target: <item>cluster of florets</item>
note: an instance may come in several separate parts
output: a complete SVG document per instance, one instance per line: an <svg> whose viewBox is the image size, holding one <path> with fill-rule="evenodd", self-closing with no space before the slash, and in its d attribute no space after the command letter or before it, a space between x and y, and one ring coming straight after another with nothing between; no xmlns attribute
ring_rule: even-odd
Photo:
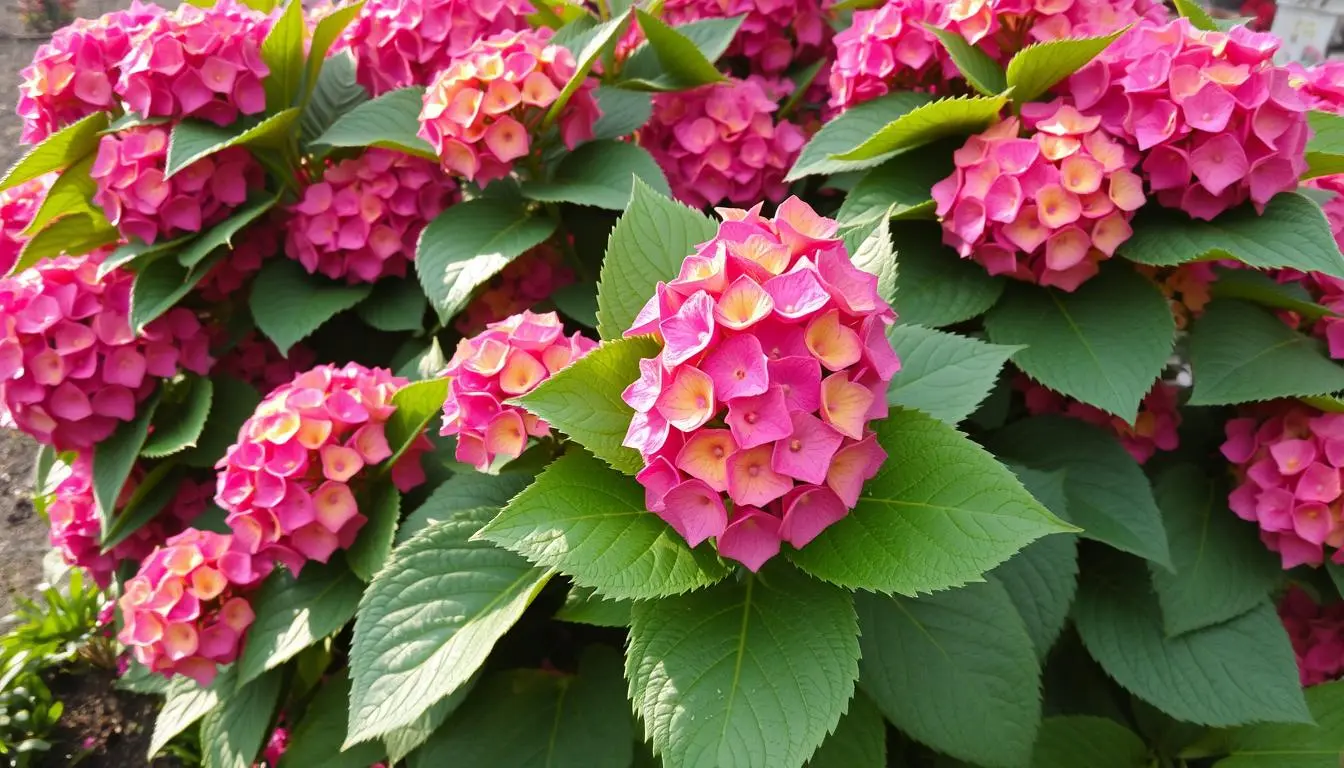
<svg viewBox="0 0 1344 768"><path fill-rule="evenodd" d="M692 206L703 207L726 202L737 205L750 204L765 199L778 203L789 191L784 179L807 139L802 130L788 120L775 120L778 96L764 78L755 77L704 86L690 91L656 95L652 118L640 132L639 143L648 149L665 173L675 197Z"/></svg>
<svg viewBox="0 0 1344 768"><path fill-rule="evenodd" d="M1344 111L1344 61L1328 60L1305 69L1294 61L1284 66L1292 75L1294 85L1300 88L1310 101L1310 108L1339 113Z"/></svg>
<svg viewBox="0 0 1344 768"><path fill-rule="evenodd" d="M525 17L534 10L526 0L369 0L343 36L357 60L357 79L375 96L390 90L413 85L428 85L437 73L446 69L478 40L501 33L528 28Z"/></svg>
<svg viewBox="0 0 1344 768"><path fill-rule="evenodd" d="M565 47L549 43L550 30L504 33L476 41L435 78L425 93L418 134L434 146L445 171L482 184L509 175L515 162L531 153L532 139L540 129L546 113L577 69L573 55ZM574 93L557 121L561 140L571 149L593 137L593 125L601 114L593 94L596 85L589 79Z"/></svg>
<svg viewBox="0 0 1344 768"><path fill-rule="evenodd" d="M218 261L197 285L196 290L204 301L211 302L222 302L240 298L237 294L260 269L266 260L280 253L281 247L281 237L279 223L263 220L249 226L234 238L226 255Z"/></svg>
<svg viewBox="0 0 1344 768"><path fill-rule="evenodd" d="M514 459L523 452L530 437L546 437L551 433L547 422L505 401L527 394L555 373L594 349L597 343L577 333L566 338L559 317L553 312L541 314L525 312L488 325L486 332L461 341L443 374L449 379L449 393L444 405L441 435L457 435L456 459L482 470L488 469L498 455Z"/></svg>
<svg viewBox="0 0 1344 768"><path fill-rule="evenodd" d="M936 25L941 15L941 3L931 0L889 0L878 9L855 11L851 26L835 35L836 56L829 74L831 108L845 109L895 91L914 90L941 93L950 79L960 75L938 39L925 25Z"/></svg>
<svg viewBox="0 0 1344 768"><path fill-rule="evenodd" d="M0 276L7 274L17 262L21 251L30 238L24 233L39 210L54 177L44 176L18 185L0 192Z"/></svg>
<svg viewBox="0 0 1344 768"><path fill-rule="evenodd" d="M1145 155L1141 167L1149 188L1163 206L1182 209L1192 217L1207 220L1249 198L1260 211L1276 193L1294 189L1305 167L1304 150L1308 132L1305 114L1311 101L1294 83L1292 72L1271 62L1279 38L1237 27L1227 32L1197 30L1183 17L1161 26L1145 25L1134 28L1068 80L1068 94L1079 110L1100 116L1102 128L1130 143Z"/></svg>
<svg viewBox="0 0 1344 768"><path fill-rule="evenodd" d="M721 209L724 219L716 236L687 257L676 280L662 284L625 335L658 334L664 345L658 356L640 361L641 377L624 391L622 399L636 411L623 445L639 450L647 465L636 477L646 490L646 506L669 523L693 546L715 536L718 552L755 570L777 553L783 540L800 549L856 505L863 483L877 472L886 456L867 423L887 415L886 385L901 365L885 334L895 315L878 294L876 277L855 267L837 234L838 223L820 216L797 198L787 199L773 220L760 217L760 205L749 211Z"/></svg>
<svg viewBox="0 0 1344 768"><path fill-rule="evenodd" d="M813 0L668 0L663 8L663 20L676 26L706 19L743 17L742 23L724 55L728 57L742 57L753 72L778 76L793 64L810 62L823 57L833 34L821 4Z"/></svg>
<svg viewBox="0 0 1344 768"><path fill-rule="evenodd" d="M1033 0L990 0L996 12L995 24L1001 55L1009 56L1030 43L1071 38L1103 36L1119 31L1127 25L1142 22L1163 24L1171 17L1161 0L1070 0L1066 2L1037 2Z"/></svg>
<svg viewBox="0 0 1344 768"><path fill-rule="evenodd" d="M165 174L170 133L169 127L152 125L132 128L102 137L90 173L96 185L93 201L101 207L109 220L123 236L150 243L200 231L227 218L232 208L246 201L249 191L263 185L262 168L244 147L231 147L196 161L169 178Z"/></svg>
<svg viewBox="0 0 1344 768"><path fill-rule="evenodd" d="M1061 414L1093 424L1114 434L1137 463L1144 464L1158 451L1172 451L1178 447L1181 418L1178 408L1177 389L1172 385L1158 381L1141 402L1138 414L1133 424L1095 407L1070 398L1035 382L1021 375L1014 385L1025 394L1025 406L1031 415L1050 414Z"/></svg>
<svg viewBox="0 0 1344 768"><path fill-rule="evenodd" d="M131 111L145 118L199 118L222 126L232 124L239 116L263 113L266 99L262 82L270 72L261 56L261 45L271 26L271 17L233 0L219 0L206 9L186 3L172 11L149 19L131 41L130 49L120 66L120 75L114 89Z"/></svg>
<svg viewBox="0 0 1344 768"><path fill-rule="evenodd" d="M131 649L136 659L154 672L186 675L204 686L213 681L220 665L233 662L241 651L245 632L256 618L245 592L270 572L270 562L235 549L232 536L190 529L170 538L143 561L135 577L127 581L118 603L124 624L117 638Z"/></svg>
<svg viewBox="0 0 1344 768"><path fill-rule="evenodd" d="M288 224L285 245L286 255L302 264L306 271L353 283L372 283L385 276L404 276L424 226L458 198L456 185L442 174L432 161L385 149L370 148L353 158L339 161L326 169L321 180L306 187L300 200L288 208L292 218Z"/></svg>
<svg viewBox="0 0 1344 768"><path fill-rule="evenodd" d="M293 380L299 373L312 367L316 361L316 355L312 350L299 343L290 348L287 355L282 355L273 342L250 330L226 352L221 354L213 372L226 374L247 383L262 392L268 392Z"/></svg>
<svg viewBox="0 0 1344 768"><path fill-rule="evenodd" d="M1145 199L1140 178L1131 170L1137 157L1098 128L1100 117L1082 115L1072 107L1058 102L1022 108L1030 138L1021 138L1019 120L1010 117L971 139L954 153L955 172L931 189L943 224L943 240L964 257L974 258L992 274L1005 274L1019 279L1071 291L1098 272L1098 263L1109 258L1132 233L1129 221Z"/></svg>
<svg viewBox="0 0 1344 768"><path fill-rule="evenodd" d="M107 438L120 422L134 420L137 404L149 396L158 380L171 378L183 369L204 375L212 364L207 336L193 313L177 307L150 323L139 337L128 323L133 275L117 269L100 279L97 274L103 254L97 253L83 257L47 259L15 276L0 281L0 399L20 429L40 442L64 450L84 450Z"/></svg>
<svg viewBox="0 0 1344 768"><path fill-rule="evenodd" d="M1323 413L1299 404L1269 406L1271 416L1261 419L1254 416L1232 419L1225 426L1227 438L1220 451L1233 465L1238 484L1229 496L1230 508L1240 517L1260 525L1262 541L1273 551L1280 553L1285 570L1303 564L1320 565L1325 559L1327 546L1336 550L1332 560L1344 564L1344 517L1342 513L1340 466L1344 466L1344 414Z"/></svg>
<svg viewBox="0 0 1344 768"><path fill-rule="evenodd" d="M305 372L268 394L239 431L238 440L219 462L216 502L228 513L226 520L233 532L236 549L280 561L296 576L308 559L326 563L335 550L348 548L367 519L360 511L356 497L367 485L371 470L394 455L386 436L386 423L396 409L391 398L407 381L381 369L369 369L352 362L341 368L325 364ZM391 478L401 490L409 490L425 480L419 457L432 446L420 435L391 469Z"/></svg>
<svg viewBox="0 0 1344 768"><path fill-rule="evenodd" d="M277 768L288 747L290 735L288 728L277 726L268 738L262 753L262 761L269 768Z"/></svg>
<svg viewBox="0 0 1344 768"><path fill-rule="evenodd" d="M1200 317L1212 297L1212 285L1218 276L1211 262L1189 262L1172 268L1135 265L1138 272L1151 280L1159 289L1168 301L1177 329L1187 329L1192 319Z"/></svg>
<svg viewBox="0 0 1344 768"><path fill-rule="evenodd" d="M1320 605L1303 590L1293 585L1283 597L1278 607L1278 612L1292 644L1299 670L1301 684L1305 687L1316 685L1344 677L1344 601L1338 600Z"/></svg>
<svg viewBox="0 0 1344 768"><path fill-rule="evenodd" d="M467 336L478 334L490 324L520 313L549 298L558 290L574 282L574 274L564 263L560 251L548 243L543 243L513 261L489 281L484 288L459 315L454 323L455 329Z"/></svg>
<svg viewBox="0 0 1344 768"><path fill-rule="evenodd" d="M130 49L132 40L146 24L165 13L159 6L132 0L129 10L110 13L95 20L80 19L55 33L49 41L38 48L30 65L21 71L20 94L17 111L23 121L22 142L36 144L64 127L95 112L114 109L116 104L113 88L121 73L120 64Z"/></svg>

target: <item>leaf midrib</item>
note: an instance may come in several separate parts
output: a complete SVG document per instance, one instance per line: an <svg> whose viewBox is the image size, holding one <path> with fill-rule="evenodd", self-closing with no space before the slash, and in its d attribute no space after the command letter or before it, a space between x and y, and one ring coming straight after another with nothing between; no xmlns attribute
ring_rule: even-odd
<svg viewBox="0 0 1344 768"><path fill-rule="evenodd" d="M740 683L742 665L745 655L747 634L754 590L755 576L750 574L746 579L746 592L743 599L743 605L738 644L736 651L733 671L722 721L722 728L716 748L716 761L722 752L724 745L727 740L727 732L732 719L733 708Z"/></svg>

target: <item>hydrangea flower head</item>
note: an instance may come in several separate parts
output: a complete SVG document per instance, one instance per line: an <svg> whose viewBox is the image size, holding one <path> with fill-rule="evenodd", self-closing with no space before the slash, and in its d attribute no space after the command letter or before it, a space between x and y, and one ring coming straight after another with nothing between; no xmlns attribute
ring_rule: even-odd
<svg viewBox="0 0 1344 768"><path fill-rule="evenodd" d="M682 92L656 95L652 119L640 132L639 143L648 149L665 173L675 196L692 207L705 207L721 203L748 204L763 199L780 202L788 192L784 179L807 139L802 130L792 122L774 119L778 95L765 79L754 77L744 80L735 79Z"/></svg>
<svg viewBox="0 0 1344 768"><path fill-rule="evenodd" d="M800 549L856 505L864 482L874 476L887 456L867 424L886 415L886 385L901 365L885 334L895 315L877 292L877 278L853 266L833 220L820 216L795 197L782 202L774 219L762 218L759 205L751 210L722 209L719 233L685 260L677 279L660 285L625 335L657 334L664 346L657 357L640 361L641 376L624 391L623 400L635 410L624 444L641 452L646 466L636 477L645 488L647 508L662 517L693 546L714 537L719 553L755 570L778 552L782 541Z"/></svg>
<svg viewBox="0 0 1344 768"><path fill-rule="evenodd" d="M877 9L854 11L852 25L835 36L836 55L829 74L831 108L845 109L895 91L914 90L942 94L948 81L960 75L938 38L924 26L940 20L942 3L932 0L889 0Z"/></svg>
<svg viewBox="0 0 1344 768"><path fill-rule="evenodd" d="M778 76L794 64L806 64L821 58L826 52L833 34L821 3L810 0L668 0L663 7L663 20L673 27L707 19L743 17L742 24L723 55L728 58L742 58L753 73ZM639 31L632 25L632 32Z"/></svg>
<svg viewBox="0 0 1344 768"><path fill-rule="evenodd" d="M245 202L249 191L259 188L264 181L261 167L245 147L230 147L196 161L169 178L165 178L170 128L161 124L136 127L102 137L90 173L96 185L93 201L101 207L110 221L124 237L137 239L148 244L185 234L199 232L227 218L233 208Z"/></svg>
<svg viewBox="0 0 1344 768"><path fill-rule="evenodd" d="M1024 374L1015 383L1016 387L1025 393L1025 406L1031 415L1050 414L1062 414L1084 421L1112 432L1137 463L1144 464L1158 451L1172 451L1178 447L1180 419L1176 387L1159 381L1142 400L1136 420L1132 425L1109 413L1056 392L1029 379Z"/></svg>
<svg viewBox="0 0 1344 768"><path fill-rule="evenodd" d="M508 175L516 161L532 153L532 141L548 110L577 69L573 55L564 47L550 43L550 30L525 30L479 39L436 76L425 93L418 135L434 146L445 171L482 184ZM601 114L593 94L596 85L589 79L572 95L558 121L561 140L570 149L593 137L593 125Z"/></svg>
<svg viewBox="0 0 1344 768"><path fill-rule="evenodd" d="M219 472L215 500L228 513L226 519L239 550L276 559L297 576L308 559L325 563L337 549L348 549L367 519L359 510L356 497L367 488L372 469L393 456L386 435L386 422L396 410L391 398L407 381L381 369L350 363L343 367L323 365L304 372L269 393L240 429L238 439L217 465ZM431 445L421 434L391 469L391 478L400 490L408 490L425 481L419 458Z"/></svg>
<svg viewBox="0 0 1344 768"><path fill-rule="evenodd" d="M198 283L196 290L204 301L214 303L227 301L235 297L253 275L260 271L264 261L280 253L281 238L279 225L275 222L264 220L249 226L236 236L228 252Z"/></svg>
<svg viewBox="0 0 1344 768"><path fill-rule="evenodd" d="M1132 233L1129 221L1145 199L1140 178L1132 171L1137 155L1099 130L1099 117L1082 115L1070 105L1059 102L1023 106L1028 138L1020 137L1022 126L1016 118L1005 119L970 140L954 153L955 173L934 186L932 191L943 226L943 241L963 256L976 260L992 273L1072 291L1098 271L1098 263L1109 258Z"/></svg>
<svg viewBox="0 0 1344 768"><path fill-rule="evenodd" d="M525 17L534 12L527 0L372 0L366 3L343 37L356 57L358 81L375 96L394 89L415 85L428 85L440 71L448 69L453 61L480 39L528 27Z"/></svg>
<svg viewBox="0 0 1344 768"><path fill-rule="evenodd" d="M128 53L119 64L120 76L113 89L133 112L147 118L199 118L223 126L233 123L239 116L261 114L266 108L263 80L270 73L260 54L261 45L272 24L271 17L233 0L219 0L207 9L185 3L170 12L151 18L133 38Z"/></svg>
<svg viewBox="0 0 1344 768"><path fill-rule="evenodd" d="M353 158L341 160L326 169L321 180L307 186L298 202L290 206L284 252L308 271L353 283L372 283L385 276L405 276L408 262L414 256L419 235L429 221L458 199L456 184L446 177L431 161L386 149L370 148Z"/></svg>
<svg viewBox="0 0 1344 768"><path fill-rule="evenodd" d="M1192 319L1200 317L1212 297L1212 285L1218 276L1211 262L1189 262L1173 268L1155 267L1144 265L1135 265L1138 272L1147 277L1159 288L1168 301L1177 329L1187 329Z"/></svg>
<svg viewBox="0 0 1344 768"><path fill-rule="evenodd" d="M463 335L473 336L485 330L488 325L520 313L549 298L558 290L575 282L573 273L564 263L560 251L549 243L542 243L511 262L488 282L486 286L457 317L453 326Z"/></svg>
<svg viewBox="0 0 1344 768"><path fill-rule="evenodd" d="M1344 499L1341 495L1340 467L1344 465L1344 414L1324 413L1304 405L1277 403L1253 408L1250 416L1229 420L1225 426L1227 439L1220 450L1232 465L1238 484L1229 496L1230 507L1240 518L1259 524L1262 542L1280 555L1285 570L1303 564L1322 565L1329 550L1335 550L1332 558L1335 563L1344 563Z"/></svg>
<svg viewBox="0 0 1344 768"><path fill-rule="evenodd" d="M1028 43L1073 38L1102 36L1114 33L1128 25L1138 23L1161 24L1169 21L1170 15L1160 0L1071 0L1067 2L1035 2L1031 0L992 0L1000 30L998 36L1000 60L1004 62ZM1024 31L1029 39L1022 40Z"/></svg>
<svg viewBox="0 0 1344 768"><path fill-rule="evenodd" d="M193 312L178 306L149 324L139 337L128 323L133 275L118 269L99 279L97 273L104 254L98 252L78 258L64 256L43 261L16 276L0 280L0 401L23 432L59 450L86 450L109 436L120 422L135 419L137 405L150 395L158 380L170 378L185 370L205 375L212 364L207 335Z"/></svg>
<svg viewBox="0 0 1344 768"><path fill-rule="evenodd" d="M17 262L23 247L31 238L24 233L39 210L55 176L47 175L18 185L0 192L0 276L7 274Z"/></svg>
<svg viewBox="0 0 1344 768"><path fill-rule="evenodd" d="M550 433L549 424L505 401L529 393L553 374L591 351L598 344L578 333L566 338L557 313L536 314L525 311L489 325L483 333L461 341L443 374L449 379L449 394L444 405L442 435L457 435L456 459L482 470L488 468L498 456L515 458L523 452L530 437L547 437Z"/></svg>
<svg viewBox="0 0 1344 768"><path fill-rule="evenodd" d="M1279 45L1278 37L1237 26L1228 32L1197 30L1183 17L1161 26L1141 25L1128 32L1067 81L1070 98L1080 111L1101 117L1102 128L1136 147L1144 156L1141 166L1148 188L1163 206L1181 209L1194 218L1207 220L1249 199L1260 211L1275 194L1295 189L1305 167L1304 150L1308 132L1305 114L1312 102L1290 70L1274 65L1272 58Z"/></svg>
<svg viewBox="0 0 1344 768"><path fill-rule="evenodd" d="M1293 585L1278 604L1278 613L1291 641L1299 670L1301 686L1308 687L1344 677L1344 601L1338 600L1320 605L1300 588Z"/></svg>
<svg viewBox="0 0 1344 768"><path fill-rule="evenodd" d="M167 676L184 674L204 686L213 681L219 666L237 660L247 630L256 618L245 592L268 574L271 564L237 549L231 536L191 528L169 539L146 558L135 576L127 582L118 603L125 624L117 638L132 650L135 658L151 670Z"/></svg>

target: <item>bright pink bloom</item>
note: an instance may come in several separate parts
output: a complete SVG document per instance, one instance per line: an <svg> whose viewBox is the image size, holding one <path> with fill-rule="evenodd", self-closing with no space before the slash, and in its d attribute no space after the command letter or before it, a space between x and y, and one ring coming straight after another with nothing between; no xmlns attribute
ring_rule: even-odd
<svg viewBox="0 0 1344 768"><path fill-rule="evenodd" d="M529 393L553 374L591 351L597 344L578 333L566 338L559 318L554 312L538 314L526 311L498 322L490 323L484 332L460 342L443 375L449 378L449 395L444 405L442 435L457 435L456 459L482 470L488 468L499 455L514 459L523 452L530 437L550 436L549 424L505 401Z"/></svg>
<svg viewBox="0 0 1344 768"><path fill-rule="evenodd" d="M575 58L566 48L550 43L550 29L500 34L476 41L435 77L425 93L419 135L435 147L445 171L482 185L510 174L516 160L529 156L544 116L576 70ZM593 95L595 82L589 78L571 97L557 122L562 142L571 149L593 137L593 125L601 114Z"/></svg>
<svg viewBox="0 0 1344 768"><path fill-rule="evenodd" d="M268 739L262 754L262 759L267 768L277 768L287 748L289 740L289 730L281 726L277 726Z"/></svg>
<svg viewBox="0 0 1344 768"><path fill-rule="evenodd" d="M269 392L291 381L301 372L314 366L317 357L309 347L299 344L291 347L287 357L280 354L275 344L268 339L250 331L225 352L220 355L219 360L212 373L223 373L238 379L263 392Z"/></svg>
<svg viewBox="0 0 1344 768"><path fill-rule="evenodd" d="M40 208L55 175L48 175L0 192L0 275L6 275L17 262L22 249L31 237L23 234Z"/></svg>
<svg viewBox="0 0 1344 768"><path fill-rule="evenodd" d="M725 203L741 205L764 199L779 203L789 191L784 179L807 139L803 132L795 123L773 117L781 94L763 78L755 77L655 96L652 120L639 132L639 143L649 150L665 173L675 196L692 207L705 207Z"/></svg>
<svg viewBox="0 0 1344 768"><path fill-rule="evenodd" d="M1176 387L1159 381L1142 400L1134 425L1128 424L1122 419L1058 393L1032 381L1024 375L1016 379L1015 386L1025 393L1026 409L1033 415L1059 413L1093 424L1114 433L1131 456L1140 464L1146 463L1158 451L1172 451L1178 447L1181 418L1178 408Z"/></svg>
<svg viewBox="0 0 1344 768"><path fill-rule="evenodd" d="M1344 677L1344 601L1338 600L1318 605L1307 592L1294 585L1283 597L1278 607L1278 612L1291 641L1299 669L1301 684L1305 687L1317 685Z"/></svg>
<svg viewBox="0 0 1344 768"><path fill-rule="evenodd" d="M160 379L171 378L183 370L205 374L211 365L208 338L194 313L178 306L151 323L139 337L133 332L128 319L133 275L117 269L100 279L96 276L105 252L96 252L79 258L62 257L43 261L18 275L0 280L0 403L9 410L18 427L37 440L61 450L84 450L107 438L120 422L133 420L137 404L149 396Z"/></svg>
<svg viewBox="0 0 1344 768"><path fill-rule="evenodd" d="M238 293L261 268L264 262L280 253L281 230L279 221L263 220L250 225L239 234L234 236L230 251L202 278L196 289L204 301L214 303L225 302L237 297Z"/></svg>
<svg viewBox="0 0 1344 768"><path fill-rule="evenodd" d="M751 210L723 209L718 235L685 259L678 278L660 286L625 335L657 334L664 346L657 357L640 361L641 377L626 389L622 399L636 411L624 444L641 452L647 467L635 477L645 487L647 508L664 519L693 546L714 537L719 553L757 571L786 542L800 549L856 505L863 483L875 475L886 455L867 426L871 420L886 416L886 386L900 365L884 333L895 315L877 292L877 278L854 267L837 232L838 226L794 197L782 202L774 219L760 217L760 204Z"/></svg>
<svg viewBox="0 0 1344 768"><path fill-rule="evenodd" d="M326 563L335 550L349 548L367 519L359 510L355 495L367 489L369 474L360 470L382 464L393 455L385 434L386 422L396 410L391 397L408 382L382 369L369 369L352 362L341 368L324 364L300 374L266 396L219 463L215 502L226 511L237 549L280 561L296 576L309 559ZM420 458L431 447L425 435L419 435L391 470L391 478L403 492L425 481Z"/></svg>
<svg viewBox="0 0 1344 768"><path fill-rule="evenodd" d="M572 271L565 265L560 251L548 243L542 243L513 261L491 279L454 321L454 328L465 336L473 336L485 330L487 325L520 313L550 298L558 290L573 283L575 279Z"/></svg>
<svg viewBox="0 0 1344 768"><path fill-rule="evenodd" d="M928 24L938 25L943 3L933 0L889 0L878 9L854 11L852 25L835 36L836 56L830 71L830 107L845 109L895 91L913 90L944 93L949 81L960 76L950 57L935 35L924 27Z"/></svg>
<svg viewBox="0 0 1344 768"><path fill-rule="evenodd" d="M501 33L528 28L525 17L534 10L526 0L369 0L343 36L356 58L358 80L375 96L394 89L415 85L428 85L440 71L445 70L477 41Z"/></svg>
<svg viewBox="0 0 1344 768"><path fill-rule="evenodd" d="M264 182L262 168L244 147L232 147L196 161L169 178L165 178L170 125L136 127L102 137L90 173L97 187L93 199L125 238L150 243L202 231L227 218L233 208L245 202L249 192L260 188Z"/></svg>
<svg viewBox="0 0 1344 768"><path fill-rule="evenodd" d="M286 226L285 253L302 264L307 271L354 283L372 283L385 276L404 276L424 226L458 198L457 185L442 174L433 162L390 150L370 147L354 158L340 161L326 168L321 180L306 187L300 200L288 208L291 217Z"/></svg>

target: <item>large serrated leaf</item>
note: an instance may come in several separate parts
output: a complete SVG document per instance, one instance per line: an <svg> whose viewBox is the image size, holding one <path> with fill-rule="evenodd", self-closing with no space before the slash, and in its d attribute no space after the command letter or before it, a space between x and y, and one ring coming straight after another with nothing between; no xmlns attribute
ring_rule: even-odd
<svg viewBox="0 0 1344 768"><path fill-rule="evenodd" d="M864 221L851 227L841 229L840 233L853 265L878 277L877 290L882 299L890 304L895 300L897 288L898 270L896 255L890 234L890 227L885 216Z"/></svg>
<svg viewBox="0 0 1344 768"><path fill-rule="evenodd" d="M98 145L101 132L110 124L107 112L97 112L87 116L49 136L28 152L0 178L0 192L51 172L66 169L95 151Z"/></svg>
<svg viewBox="0 0 1344 768"><path fill-rule="evenodd" d="M911 325L895 325L888 329L887 336L901 362L901 369L892 377L887 394L889 404L917 409L954 426L973 412L991 391L1005 362L1022 347L1001 346L958 335Z"/></svg>
<svg viewBox="0 0 1344 768"><path fill-rule="evenodd" d="M868 696L860 691L856 691L847 711L834 730L826 739L806 764L808 768L887 768L886 732L886 724L881 713Z"/></svg>
<svg viewBox="0 0 1344 768"><path fill-rule="evenodd" d="M189 293L221 258L221 253L192 268L184 267L170 254L163 254L138 269L132 287L130 321L137 334L143 334L145 327L170 310Z"/></svg>
<svg viewBox="0 0 1344 768"><path fill-rule="evenodd" d="M620 211L625 209L630 202L633 180L639 178L661 195L670 196L671 192L663 173L647 150L630 143L613 140L589 142L564 157L548 180L522 184L522 192L527 198L547 202L562 202Z"/></svg>
<svg viewBox="0 0 1344 768"><path fill-rule="evenodd" d="M1291 329L1268 311L1240 301L1219 300L1211 303L1191 331L1190 354L1194 385L1189 402L1193 405L1216 405L1268 400L1277 398L1325 395L1344 390L1344 368L1327 356L1321 342Z"/></svg>
<svg viewBox="0 0 1344 768"><path fill-rule="evenodd" d="M150 458L160 458L180 452L197 444L212 409L214 393L213 381L205 377L190 376L181 383L175 384L171 393L160 405L153 421L153 429L140 451L141 455Z"/></svg>
<svg viewBox="0 0 1344 768"><path fill-rule="evenodd" d="M1006 75L1002 67L982 49L970 43L960 33L925 23L925 29L937 38L968 83L983 95L994 96L1003 92L1008 86Z"/></svg>
<svg viewBox="0 0 1344 768"><path fill-rule="evenodd" d="M301 265L288 259L274 259L265 265L254 280L248 303L258 329L273 341L282 355L337 314L353 307L368 296L373 286L367 285L345 285L306 273Z"/></svg>
<svg viewBox="0 0 1344 768"><path fill-rule="evenodd" d="M205 768L252 768L273 725L272 717L279 702L283 682L281 673L273 671L240 687L201 719L200 735Z"/></svg>
<svg viewBox="0 0 1344 768"><path fill-rule="evenodd" d="M804 147L785 180L794 181L811 175L832 174L866 168L876 164L870 160L858 161L844 161L835 159L835 155L844 154L863 144L886 125L917 108L933 101L929 95L910 92L897 92L854 106L823 125Z"/></svg>
<svg viewBox="0 0 1344 768"><path fill-rule="evenodd" d="M1045 658L1064 627L1076 593L1078 577L1078 541L1074 535L1055 535L1034 542L992 572L1007 591L1022 618L1040 659ZM1015 472L1030 492L1060 517L1065 517L1067 508L1064 471L1046 472L1016 467Z"/></svg>
<svg viewBox="0 0 1344 768"><path fill-rule="evenodd" d="M674 28L641 9L635 8L635 18L647 41L632 53L622 70L621 87L655 91L682 90L724 81L726 77L713 65L732 40L745 16L702 19Z"/></svg>
<svg viewBox="0 0 1344 768"><path fill-rule="evenodd" d="M955 147L945 147L940 143L938 148L913 155L894 158L868 172L847 194L836 216L842 223L850 225L869 219L887 216L897 219L935 218L935 204L930 190L939 181L951 175L954 170L951 155Z"/></svg>
<svg viewBox="0 0 1344 768"><path fill-rule="evenodd" d="M331 48L341 36L348 25L362 10L366 0L356 1L336 7L322 17L313 28L307 61L304 67L305 93L303 103L307 106L321 80L321 75L329 60L327 56Z"/></svg>
<svg viewBox="0 0 1344 768"><path fill-rule="evenodd" d="M526 473L508 472L498 475L490 475L472 472L453 476L436 488L430 496L404 519L396 532L395 543L398 547L432 522L449 520L454 514L465 510L490 509L494 511L480 513L488 519L532 482L532 476Z"/></svg>
<svg viewBox="0 0 1344 768"><path fill-rule="evenodd" d="M337 118L312 144L330 147L362 147L371 146L391 149L432 160L438 160L433 145L417 135L420 127L419 120L425 89L419 85L387 92L374 99L360 103Z"/></svg>
<svg viewBox="0 0 1344 768"><path fill-rule="evenodd" d="M352 571L363 581L371 581L386 562L393 548L396 530L400 515L401 496L394 484L386 480L368 492L365 503L360 506L369 520L360 531L357 539L346 551L346 559Z"/></svg>
<svg viewBox="0 0 1344 768"><path fill-rule="evenodd" d="M289 108L268 117L252 126L245 121L224 128L208 122L193 120L185 120L175 125L171 131L164 176L169 178L203 158L233 146L255 146L272 147L286 140L292 133L302 111L297 108Z"/></svg>
<svg viewBox="0 0 1344 768"><path fill-rule="evenodd" d="M1051 88L1089 63L1129 28L1125 27L1108 35L1098 37L1057 39L1030 45L1015 54L1007 66L1006 75L1007 86L1013 89L1012 96L1014 103L1019 104L1033 101L1047 93Z"/></svg>
<svg viewBox="0 0 1344 768"><path fill-rule="evenodd" d="M289 2L285 9L274 22L262 42L259 53L269 72L263 81L267 107L273 111L293 105L299 93L305 70L305 49L308 29L304 17L304 10L300 2ZM324 49L319 55L325 55Z"/></svg>
<svg viewBox="0 0 1344 768"><path fill-rule="evenodd" d="M363 585L339 559L326 564L313 562L306 564L297 580L286 572L275 570L250 601L256 617L248 632L248 640L236 668L240 685L280 665L314 643L337 631L353 617L363 591Z"/></svg>
<svg viewBox="0 0 1344 768"><path fill-rule="evenodd" d="M994 96L966 96L941 99L917 107L891 121L858 146L850 150L832 154L829 159L874 165L895 153L919 147L947 136L970 135L985 129L996 120L1008 99L1006 93Z"/></svg>
<svg viewBox="0 0 1344 768"><path fill-rule="evenodd" d="M991 308L1003 293L1006 279L989 275L978 263L960 257L940 240L941 228L935 224L922 222L903 222L893 227L899 275L898 289L893 306L902 322L941 328L975 318Z"/></svg>
<svg viewBox="0 0 1344 768"><path fill-rule="evenodd" d="M92 489L101 524L102 535L106 536L111 530L113 511L117 500L145 441L150 424L161 397L161 392L155 392L149 399L138 406L139 412L134 420L120 424L111 436L95 445L93 453Z"/></svg>
<svg viewBox="0 0 1344 768"><path fill-rule="evenodd" d="M9 273L16 274L34 265L40 261L60 255L79 256L104 246L116 243L120 237L116 229L110 225L102 215L74 213L56 219L25 243Z"/></svg>
<svg viewBox="0 0 1344 768"><path fill-rule="evenodd" d="M380 744L371 742L357 745L345 751L340 750L346 722L346 709L351 685L346 671L342 670L327 679L307 706L302 719L292 726L286 746L277 768L365 768L382 760L385 756Z"/></svg>
<svg viewBox="0 0 1344 768"><path fill-rule="evenodd" d="M1150 763L1148 746L1137 735L1124 726L1108 718L1082 715L1047 717L1042 723L1032 754L1030 768L1063 768L1067 766L1086 766L1090 768L1146 768Z"/></svg>
<svg viewBox="0 0 1344 768"><path fill-rule="evenodd" d="M225 667L209 687L200 687L192 680L182 677L170 683L164 703L156 718L146 757L148 763L175 737L190 727L218 705L222 699L233 693L236 687L236 676L232 667Z"/></svg>
<svg viewBox="0 0 1344 768"><path fill-rule="evenodd" d="M1288 724L1268 723L1241 727L1226 733L1226 748L1229 756L1215 764L1215 768L1335 768L1344 752L1344 680L1314 685L1305 691L1305 698L1315 724Z"/></svg>

